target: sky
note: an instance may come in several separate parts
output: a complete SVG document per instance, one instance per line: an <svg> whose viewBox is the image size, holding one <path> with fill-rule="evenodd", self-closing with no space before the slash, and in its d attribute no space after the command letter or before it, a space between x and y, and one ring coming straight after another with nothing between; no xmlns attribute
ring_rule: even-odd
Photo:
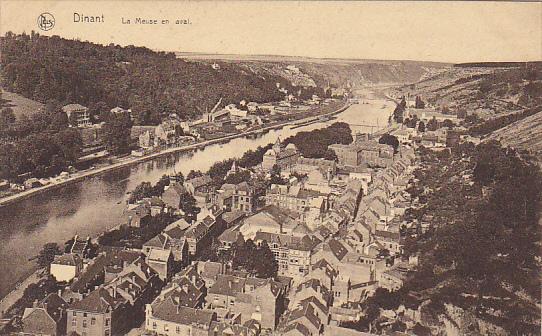
<svg viewBox="0 0 542 336"><path fill-rule="evenodd" d="M0 4L0 30L2 34L8 31L16 33L36 31L43 35L55 35L106 44L137 45L159 50L207 53L257 55L278 55L332 58L411 60L446 62L509 61L527 61L542 60L542 2L376 2L285 2L269 2L251 1L233 2L111 1L18 1L2 0ZM55 19L55 27L48 31L40 31L36 19L43 12L51 13ZM104 22L84 23L74 21L74 14L104 17ZM158 25L143 25L133 23L137 17L158 20ZM189 19L191 23L182 25L175 24L176 19ZM161 24L162 20L169 20L169 24Z"/></svg>

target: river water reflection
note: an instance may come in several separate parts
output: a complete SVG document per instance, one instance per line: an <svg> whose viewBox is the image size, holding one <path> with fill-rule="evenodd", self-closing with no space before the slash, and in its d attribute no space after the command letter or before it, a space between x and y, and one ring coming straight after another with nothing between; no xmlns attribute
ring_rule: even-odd
<svg viewBox="0 0 542 336"><path fill-rule="evenodd" d="M177 171L186 175L191 169L205 171L217 161L240 156L247 150L273 143L278 136L282 139L300 132L324 127L336 121L341 121L353 124L363 124L384 125L394 107L392 103L381 100L366 100L367 104L354 105L336 116L335 120L317 123L293 129L289 127L269 132L256 139L239 138L222 145L214 145L189 153L177 153L95 177L0 208L0 224L2 228L0 232L0 263L1 267L0 278L0 297L4 296L18 280L30 273L35 267L35 263L27 259L36 255L46 242L55 242L62 244L76 234L83 236L95 236L102 232L119 224L123 219L122 214L128 191L132 190L143 181L156 182L163 175ZM352 126L353 131L368 131L362 127Z"/></svg>

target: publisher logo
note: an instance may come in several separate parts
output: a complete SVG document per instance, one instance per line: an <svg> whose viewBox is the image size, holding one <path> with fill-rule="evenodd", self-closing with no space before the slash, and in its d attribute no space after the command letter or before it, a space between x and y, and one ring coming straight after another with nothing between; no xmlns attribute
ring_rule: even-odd
<svg viewBox="0 0 542 336"><path fill-rule="evenodd" d="M37 21L38 26L41 30L46 31L50 30L54 27L55 23L55 19L53 15L49 13L46 12L39 15Z"/></svg>

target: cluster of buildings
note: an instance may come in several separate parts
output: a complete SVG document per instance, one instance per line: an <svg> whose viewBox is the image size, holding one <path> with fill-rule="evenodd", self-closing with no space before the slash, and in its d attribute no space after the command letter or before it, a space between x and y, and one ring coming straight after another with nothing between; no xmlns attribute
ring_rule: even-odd
<svg viewBox="0 0 542 336"><path fill-rule="evenodd" d="M121 334L134 327L133 322L140 321L147 334L164 335L339 335L353 332L340 327L342 322L358 320L361 314L360 303L378 287L399 288L410 264L402 260L402 238L400 232L403 214L410 201L406 192L415 154L409 146L401 146L396 154L390 145L375 145L373 140L359 137L349 148L330 146L337 153L338 161L304 158L293 144L285 146L278 140L264 156L262 164L250 173L269 177L274 166L279 166L284 183L271 185L263 191L256 188L251 181L216 186L207 174L183 182L172 176L161 197L145 198L126 207L124 225L142 228L154 217L166 212L180 215L180 219L172 223L137 249L101 248L94 257L90 239L75 238L69 252L54 258L49 271L57 281L68 284L60 293L51 295L24 313L23 328L26 333L50 334L107 335ZM256 278L244 270L234 269L230 263L213 262L201 257L213 246L225 252L250 239L257 246L267 244L277 263L277 276L266 279ZM184 216L182 202L187 193L193 196L201 210L192 222ZM234 162L228 175L241 171ZM346 151L353 151L357 158L352 161Z"/></svg>
<svg viewBox="0 0 542 336"><path fill-rule="evenodd" d="M388 166L393 162L394 156L394 148L386 144L380 144L377 139L369 139L368 135L355 136L353 143L347 145L339 144L330 145L330 148L336 153L338 160L338 164L349 167L354 167L365 166L373 168L383 168Z"/></svg>
<svg viewBox="0 0 542 336"><path fill-rule="evenodd" d="M435 130L427 130L424 132L419 132L417 127L410 128L403 125L390 133L397 138L402 145L420 145L433 150L442 150L447 147L452 147L457 144L464 141L471 142L475 144L480 143L480 138L474 137L467 134L467 128L460 126L455 126L452 128L440 127Z"/></svg>
<svg viewBox="0 0 542 336"><path fill-rule="evenodd" d="M158 275L145 261L145 257L141 252L110 248L102 250L95 256L90 255L90 241L76 236L68 253L55 257L49 272L58 282L68 284L57 293L50 294L40 302L35 302L33 307L25 309L21 322L23 334L38 335L116 335L125 333L135 326L138 312L143 312L144 305L152 300L163 284Z"/></svg>

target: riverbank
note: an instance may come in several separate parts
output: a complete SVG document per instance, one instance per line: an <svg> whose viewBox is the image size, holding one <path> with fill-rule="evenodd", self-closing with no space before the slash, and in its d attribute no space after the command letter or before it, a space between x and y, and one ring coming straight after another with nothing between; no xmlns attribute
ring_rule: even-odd
<svg viewBox="0 0 542 336"><path fill-rule="evenodd" d="M247 137L245 136L256 134L270 130L282 128L288 125L293 125L305 122L311 122L313 119L325 116L331 116L342 112L348 108L351 104L345 103L339 108L331 112L294 120L290 120L276 124L245 132L230 135L189 145L179 147L169 148L156 153L140 157L128 157L110 165L104 167L78 172L64 180L58 182L54 182L45 186L34 188L12 195L0 199L0 207L2 207L49 191L54 190L90 177L96 176L132 165L151 160L161 156L178 152L194 150L218 143L223 143L236 138Z"/></svg>
<svg viewBox="0 0 542 336"><path fill-rule="evenodd" d="M18 300L22 297L25 290L29 285L38 283L41 278L39 274L42 271L39 269L35 269L29 276L23 277L21 281L16 284L14 289L13 289L5 296L0 300L0 318L3 318L8 309Z"/></svg>

